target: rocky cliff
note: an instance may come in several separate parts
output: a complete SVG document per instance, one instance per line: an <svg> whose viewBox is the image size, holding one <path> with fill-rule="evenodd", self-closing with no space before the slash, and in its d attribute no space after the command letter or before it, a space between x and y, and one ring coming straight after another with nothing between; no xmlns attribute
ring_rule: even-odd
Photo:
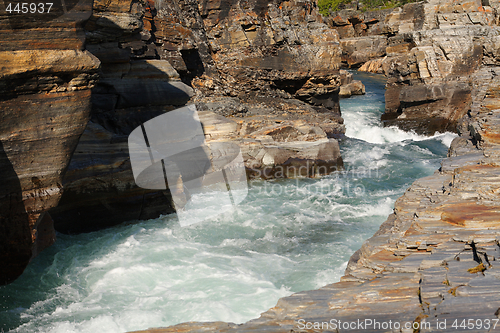
<svg viewBox="0 0 500 333"><path fill-rule="evenodd" d="M61 196L62 178L75 148L88 120L91 107L90 90L96 81L99 62L92 54L84 50L84 34L81 25L91 16L92 1L83 1L69 5L66 12L56 6L50 14L38 14L27 16L13 14L0 16L0 107L1 111L0 136L0 285L11 282L20 275L33 257L56 240L52 219L46 211L56 206Z"/></svg>
<svg viewBox="0 0 500 333"><path fill-rule="evenodd" d="M483 67L474 74L470 115L463 123L467 131L453 141L447 158L442 161L440 169L431 176L416 180L396 202L394 211L375 235L364 243L361 249L351 257L345 274L340 281L317 290L300 292L279 300L276 306L264 313L259 318L240 325L220 322L206 323L186 323L166 328L150 329L142 332L307 332L337 332L346 330L358 332L449 332L466 329L477 332L494 331L500 315L500 299L498 293L500 282L500 230L498 215L500 204L498 195L500 167L500 94L499 67Z"/></svg>
<svg viewBox="0 0 500 333"><path fill-rule="evenodd" d="M400 128L426 134L432 134L436 131L456 131L459 121L467 112L472 102L473 75L483 65L495 65L498 60L498 40L500 32L498 25L499 2L429 0L425 2L412 3L400 8L362 13L354 10L345 10L333 13L325 20L340 33L341 38L342 59L345 64L369 71L383 73L388 77L386 96L386 112L381 119L386 126L396 125Z"/></svg>
<svg viewBox="0 0 500 333"><path fill-rule="evenodd" d="M101 61L100 81L92 91L92 112L91 119L71 161L64 182L64 194L59 205L51 211L58 230L65 232L90 231L133 219L149 219L173 211L169 191L142 190L135 185L129 161L126 140L131 131L144 122L187 103L196 103L200 112L207 141L231 140L241 147L249 177L261 177L265 168L267 177L292 177L292 173L278 173L277 167L284 166L304 170L305 177L325 174L343 166L337 140L345 131L339 108L339 87L345 82L344 95L363 92L363 87L346 73L339 73L340 50L337 32L323 23L313 1L190 1L186 0L137 2L127 1L94 1L94 12L86 24L87 49Z"/></svg>
<svg viewBox="0 0 500 333"><path fill-rule="evenodd" d="M100 80L92 90L92 107L91 118L71 160L63 183L64 193L58 206L51 210L57 230L63 232L79 232L96 230L129 220L154 218L160 215L173 212L169 193L165 191L146 190L135 185L128 152L127 138L131 131L144 122L176 107L184 105L193 95L193 90L180 80L180 76L166 60L158 59L148 31L143 26L151 12L147 3L131 1L94 1L94 12L85 25L86 48L101 61Z"/></svg>
<svg viewBox="0 0 500 333"><path fill-rule="evenodd" d="M474 2L432 1L411 4L399 9L373 13L341 12L330 18L329 24L337 29L341 37L342 59L347 64L385 73L388 77L385 123L425 133L441 130L458 129L461 135L452 142L448 155L434 175L415 181L395 205L394 212L373 236L351 258L341 281L316 290L300 292L279 300L277 304L258 318L239 325L231 323L187 323L160 329L151 329L141 332L311 332L324 331L443 332L460 330L495 331L500 314L498 287L500 283L500 227L498 223L500 162L499 158L500 90L496 2L482 3Z"/></svg>

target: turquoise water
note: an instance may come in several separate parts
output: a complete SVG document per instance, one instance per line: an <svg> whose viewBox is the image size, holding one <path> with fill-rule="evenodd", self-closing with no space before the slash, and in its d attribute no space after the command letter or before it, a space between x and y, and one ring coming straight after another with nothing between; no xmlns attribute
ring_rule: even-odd
<svg viewBox="0 0 500 333"><path fill-rule="evenodd" d="M180 228L175 215L127 224L97 232L71 236L59 234L56 244L45 251L33 261L21 278L8 286L0 287L0 331L30 332L120 332L165 326L187 321L229 321L239 323L255 318L275 304L279 298L298 291L317 288L339 280L351 255L373 234L392 211L394 202L415 179L431 174L437 169L454 135L448 133L426 138L392 128L380 128L379 119L384 107L384 81L379 77L366 74L355 74L366 84L367 94L342 100L341 106L347 129L347 137L341 144L346 171L318 179L305 179L281 181L253 181L250 185L249 195L236 211L226 213L202 223Z"/></svg>

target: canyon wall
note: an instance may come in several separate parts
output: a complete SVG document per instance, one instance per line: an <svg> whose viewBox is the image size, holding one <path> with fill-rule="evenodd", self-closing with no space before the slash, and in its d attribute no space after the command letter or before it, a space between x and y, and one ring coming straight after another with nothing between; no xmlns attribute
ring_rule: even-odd
<svg viewBox="0 0 500 333"><path fill-rule="evenodd" d="M472 100L469 118L464 123L464 132L452 142L448 157L441 162L441 167L433 175L416 180L395 203L394 213L389 216L374 236L364 242L361 248L350 259L345 274L340 281L315 290L303 291L280 299L275 306L254 319L242 324L221 322L185 323L165 328L146 329L141 333L198 332L382 332L454 332L458 330L469 330L477 332L494 331L500 315L500 225L498 220L500 207L499 193L500 173L500 66L484 66L474 73L474 86L471 92Z"/></svg>
<svg viewBox="0 0 500 333"><path fill-rule="evenodd" d="M0 15L0 106L1 112L0 135L0 285L11 282L20 275L33 257L56 240L53 222L47 211L58 204L61 194L63 176L72 154L87 123L91 107L91 89L95 84L100 63L97 58L84 49L84 34L81 24L91 16L92 1L83 0L69 4L66 13L55 6L51 14L39 14L35 17L19 15Z"/></svg>
<svg viewBox="0 0 500 333"><path fill-rule="evenodd" d="M57 230L65 233L86 232L100 229L130 220L155 218L160 215L174 212L169 191L148 190L140 188L135 184L128 151L128 136L132 130L146 121L175 108L184 105L194 94L193 89L181 81L179 75L166 60L159 59L151 41L151 34L143 27L151 12L149 4L141 2L128 0L126 1L94 1L93 14L85 24L86 48L101 61L100 80L92 90L92 107L91 118L71 160L63 182L64 192L59 205L51 210Z"/></svg>
<svg viewBox="0 0 500 333"><path fill-rule="evenodd" d="M441 167L433 175L415 181L397 201L393 212L374 235L350 259L345 274L340 281L315 290L299 292L279 300L276 306L263 313L259 318L240 324L220 322L204 323L185 323L165 328L151 329L140 332L256 332L376 331L393 332L439 332L460 330L491 331L500 316L499 286L500 282L500 227L498 221L499 203L500 145L500 80L497 2L491 1L487 3L431 0L379 12L342 11L326 20L340 32L343 62L354 67L363 65L362 69L382 73L388 76L385 123L429 134L436 130L458 130L461 135L453 140L447 158L441 162Z"/></svg>
<svg viewBox="0 0 500 333"><path fill-rule="evenodd" d="M407 4L401 8L361 13L354 10L345 10L333 13L325 20L341 35L342 59L347 66L358 67L362 70L386 74L388 80L386 89L386 110L381 121L387 126L395 125L403 129L430 135L437 131L453 131L460 130L461 119L465 116L471 105L474 73L483 65L497 65L498 59L500 31L498 27L498 15L499 5L498 1L482 2L478 0L465 2L437 0Z"/></svg>
<svg viewBox="0 0 500 333"><path fill-rule="evenodd" d="M64 193L59 205L51 211L57 230L70 233L95 230L129 220L153 218L174 211L169 191L145 190L135 185L128 155L127 138L131 131L144 122L188 103L197 105L207 142L230 141L240 145L249 177L275 178L300 176L313 176L329 173L343 166L337 139L345 132L339 106L339 86L345 82L344 93L364 93L360 83L352 83L348 74L339 72L340 50L337 32L324 24L313 1L201 1L185 0L146 2L128 0L124 1L95 1L93 14L85 25L87 42L85 47L101 61L100 80L92 91L92 108L91 119L71 161L64 180ZM280 172L285 168L291 172Z"/></svg>
<svg viewBox="0 0 500 333"><path fill-rule="evenodd" d="M286 166L300 170L300 175L313 176L328 173L343 166L337 139L345 132L338 103L340 83L350 83L348 75L339 73L340 51L337 32L324 24L313 1L209 1L179 0L164 2L121 0L76 1L54 6L50 12L19 15L15 10L0 17L0 79L2 118L0 126L1 185L0 189L1 285L13 281L37 253L55 241L55 229L70 233L96 230L128 220L147 219L174 212L169 191L147 190L136 187L131 169L127 143L128 134L144 122L188 103L196 103L208 142L233 141L241 147L250 177L295 177L297 172L277 172L277 166ZM363 93L360 83L352 83L343 93Z"/></svg>

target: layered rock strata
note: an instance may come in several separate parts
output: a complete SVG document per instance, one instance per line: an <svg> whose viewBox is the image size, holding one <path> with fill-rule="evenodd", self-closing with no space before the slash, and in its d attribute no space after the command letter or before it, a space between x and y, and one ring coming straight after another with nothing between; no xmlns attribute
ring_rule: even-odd
<svg viewBox="0 0 500 333"><path fill-rule="evenodd" d="M253 98L249 101L236 98L203 98L201 102L197 103L200 117L208 144L223 141L236 143L240 147L247 172L248 178L260 178L264 179L306 177L314 177L328 174L343 168L343 162L340 154L339 145L336 139L344 133L345 129L341 119L332 119L331 115L315 112L313 107L303 102L297 100L277 99L270 101L266 99ZM226 117L231 113L234 117Z"/></svg>
<svg viewBox="0 0 500 333"><path fill-rule="evenodd" d="M221 16L221 11L216 18L214 14L221 8L212 8L206 12L205 24L211 47L214 52L214 59L222 79L218 86L223 87L225 94L236 97L252 94L263 96L283 98L295 98L313 105L317 111L340 114L338 101L340 52L338 36L335 30L329 28L321 22L313 2L269 2L255 1L249 10L242 3L235 1L228 9L228 17ZM197 81L195 85L205 94L212 94L211 87Z"/></svg>
<svg viewBox="0 0 500 333"><path fill-rule="evenodd" d="M249 176L268 178L293 176L292 172L280 172L282 167L301 171L303 176L314 176L327 173L343 167L337 140L345 132L338 102L341 83L346 95L363 93L364 88L360 82L353 82L348 73L339 73L340 51L337 32L322 22L313 1L258 1L200 2L189 0L176 0L167 2L101 1L94 2L94 13L85 26L87 38L87 49L102 61L101 79L92 92L92 117L73 157L64 180L65 192L58 207L52 210L57 229L64 232L90 231L133 219L146 219L173 212L169 191L143 190L135 185L127 151L127 135L144 122L188 103L196 103L202 112L213 112L202 118L207 141L228 140L238 143L242 150Z"/></svg>
<svg viewBox="0 0 500 333"><path fill-rule="evenodd" d="M250 177L263 176L262 170L269 170L263 178L299 176L299 173L280 172L289 168L304 170L302 176L313 176L328 173L343 166L336 138L341 137L345 132L338 102L340 85L352 83L347 73L339 73L340 53L338 34L322 22L313 1L252 1L246 2L234 1L229 3L219 2L209 2L202 4L200 12L215 63L219 72L219 77L201 76L193 81L193 86L199 93L195 101L238 123L237 135L230 135L241 147L248 172ZM346 89L361 93L361 86L353 84Z"/></svg>
<svg viewBox="0 0 500 333"><path fill-rule="evenodd" d="M500 33L498 26L498 2L494 1L486 3L478 0L463 2L439 0L428 1L408 4L400 8L362 13L351 9L333 13L325 20L340 33L342 52L342 61L350 67L358 67L362 70L385 74L388 79L386 89L386 111L382 118L383 123L387 126L395 125L405 130L412 130L424 134L432 134L437 131L455 131L459 120L466 114L472 102L471 95L473 73L483 65L495 65L498 61L498 40Z"/></svg>
<svg viewBox="0 0 500 333"><path fill-rule="evenodd" d="M73 152L88 120L91 107L90 91L96 80L100 61L84 49L84 37L81 25L91 14L92 1L81 1L68 6L66 15L57 5L49 16L1 15L0 19L0 107L1 111L0 136L0 285L11 282L20 275L33 257L56 240L52 219L47 211L58 204L61 194L63 176Z"/></svg>
<svg viewBox="0 0 500 333"><path fill-rule="evenodd" d="M128 152L127 138L131 131L144 122L174 108L184 105L194 94L193 89L181 81L180 76L167 60L159 60L148 30L144 26L151 14L151 7L146 3L130 1L94 1L94 12L85 26L87 39L86 48L96 56L101 62L100 80L92 90L92 109L91 118L73 156L64 180L64 193L58 206L51 211L57 230L66 233L86 232L101 229L129 220L156 218L160 215L174 212L169 191L148 190L140 188L135 184Z"/></svg>
<svg viewBox="0 0 500 333"><path fill-rule="evenodd" d="M342 331L341 323L356 323L348 330L356 332L374 331L421 332L450 332L467 326L474 331L492 331L500 313L500 299L498 294L500 278L500 227L498 222L500 169L500 94L499 67L480 68L475 75L476 85L472 89L473 101L469 118L464 119L462 128L467 130L452 142L448 158L442 161L441 168L432 175L418 180L396 201L394 211L375 235L364 243L361 249L351 257L345 274L340 281L317 290L300 292L279 300L277 305L256 319L240 325L219 322L209 323L188 323L160 329L150 329L142 332L199 332L208 330L212 332L285 332Z"/></svg>

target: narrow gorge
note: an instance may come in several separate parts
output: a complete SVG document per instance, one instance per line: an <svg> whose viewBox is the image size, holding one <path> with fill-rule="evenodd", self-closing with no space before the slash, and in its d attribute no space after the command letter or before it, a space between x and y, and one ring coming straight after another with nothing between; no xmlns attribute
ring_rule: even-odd
<svg viewBox="0 0 500 333"><path fill-rule="evenodd" d="M0 226L1 265L0 278L2 302L1 329L20 331L123 331L173 325L141 332L261 331L280 332L345 331L339 322L372 321L410 323L411 327L367 329L373 331L443 331L437 323L447 320L446 331L456 331L451 323L472 318L477 332L500 317L497 287L500 277L496 263L500 252L498 217L498 131L500 51L500 1L427 0L389 9L368 10L356 1L323 17L313 0L156 0L82 0L43 22L0 14L1 149ZM146 190L135 185L127 144L128 135L145 121L188 104L196 105L207 143L232 142L240 146L250 184L249 196L240 210L211 220L208 226L177 228L170 190ZM43 282L31 297L16 296L37 279ZM282 172L284 167L300 170L299 174ZM129 303L145 310L135 314ZM352 69L375 74L355 74Z"/></svg>

